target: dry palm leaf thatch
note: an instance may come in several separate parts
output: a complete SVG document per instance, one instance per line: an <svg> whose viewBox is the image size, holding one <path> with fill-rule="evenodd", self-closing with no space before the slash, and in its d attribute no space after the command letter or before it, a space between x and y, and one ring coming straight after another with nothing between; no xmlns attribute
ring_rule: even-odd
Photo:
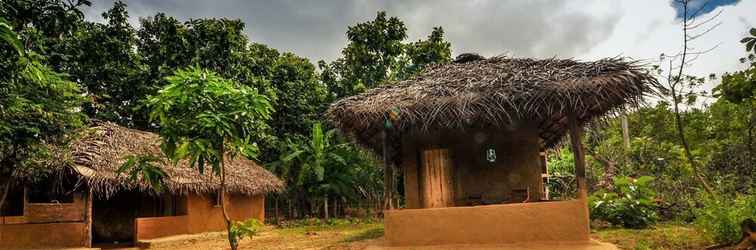
<svg viewBox="0 0 756 250"><path fill-rule="evenodd" d="M574 111L581 125L611 111L623 108L627 104L640 104L645 96L652 93L658 83L641 64L621 58L609 58L591 62L582 62L569 59L540 59L495 57L487 59L471 58L453 63L430 66L418 75L408 80L388 84L369 90L364 93L339 100L331 105L326 114L327 119L336 127L359 143L380 153L380 134L388 120L392 126L392 133L399 133L410 130L419 131L442 129L461 129L473 127L508 128L522 121L539 124L539 133L546 147L554 147L567 131L567 114Z"/></svg>
<svg viewBox="0 0 756 250"><path fill-rule="evenodd" d="M142 181L133 181L127 177L125 173L117 173L118 168L126 161L126 157L132 155L144 155L161 156L159 136L153 133L125 128L109 122L98 122L95 126L85 130L81 135L70 144L70 156L73 170L84 179L96 194L108 197L121 190L139 190L145 192L153 192L149 184ZM238 156L233 159L226 159L226 179L228 192L252 195L281 191L283 182L253 161ZM212 171L206 170L203 175L195 168L190 168L185 160L175 165L166 160L157 163L168 176L164 180L164 189L171 193L177 194L214 192L219 189L219 177L213 176Z"/></svg>

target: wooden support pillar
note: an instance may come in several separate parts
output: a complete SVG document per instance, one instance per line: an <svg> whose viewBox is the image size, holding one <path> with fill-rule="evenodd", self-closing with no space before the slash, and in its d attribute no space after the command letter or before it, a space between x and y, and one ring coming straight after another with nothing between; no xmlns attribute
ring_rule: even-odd
<svg viewBox="0 0 756 250"><path fill-rule="evenodd" d="M393 173L388 154L388 133L385 128L382 132L382 145L383 153L384 175L384 210L393 210Z"/></svg>
<svg viewBox="0 0 756 250"><path fill-rule="evenodd" d="M575 172L577 184L577 198L582 199L587 199L588 192L585 174L585 158L584 149L582 143L582 136L583 132L582 128L579 123L577 115L573 112L568 113L568 124L570 136L571 144L571 148L573 152L575 161Z"/></svg>
<svg viewBox="0 0 756 250"><path fill-rule="evenodd" d="M93 204L94 200L93 189L89 186L86 193L85 202L84 215L85 231L86 235L85 239L83 246L90 248L92 247L93 236L92 232L93 220Z"/></svg>

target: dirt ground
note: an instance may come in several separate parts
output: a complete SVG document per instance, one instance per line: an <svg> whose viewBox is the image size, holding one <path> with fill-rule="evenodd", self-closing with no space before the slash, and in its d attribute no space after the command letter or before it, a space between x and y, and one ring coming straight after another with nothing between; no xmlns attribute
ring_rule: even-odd
<svg viewBox="0 0 756 250"><path fill-rule="evenodd" d="M301 225L282 227L267 226L256 236L251 239L244 239L240 245L240 249L314 249L347 250L398 249L385 247L383 240L383 224L379 221L374 222L342 223L334 225ZM712 244L703 238L701 232L689 226L672 224L660 224L651 228L639 230L627 229L601 229L592 233L593 243L582 245L568 245L556 246L549 244L541 244L494 246L436 246L412 249L561 249L580 249L591 250L614 249L702 249ZM195 249L229 249L225 235L218 233L209 233L204 235L182 238L180 237L163 241L154 242L149 249L157 249L161 250L174 249L184 250Z"/></svg>
<svg viewBox="0 0 756 250"><path fill-rule="evenodd" d="M383 225L379 222L372 222L370 223L331 225L299 226L287 228L278 228L271 226L267 226L256 236L251 239L245 239L240 242L240 249L258 249L262 250L269 249L362 249L365 245L358 245L352 246L353 242L361 241L378 238L383 235ZM224 234L215 233L212 233L187 239L179 239L163 242L156 242L151 245L150 249L158 249L162 250L173 249L185 250L194 249L229 249L227 241Z"/></svg>

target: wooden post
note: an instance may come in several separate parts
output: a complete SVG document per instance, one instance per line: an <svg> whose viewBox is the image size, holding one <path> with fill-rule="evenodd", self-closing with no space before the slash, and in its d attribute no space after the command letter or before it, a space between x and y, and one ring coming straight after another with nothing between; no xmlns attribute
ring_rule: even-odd
<svg viewBox="0 0 756 250"><path fill-rule="evenodd" d="M382 132L382 143L383 153L384 175L384 210L389 210L393 209L393 204L392 200L393 188L392 182L393 178L393 172L390 165L388 157L388 136L385 128Z"/></svg>
<svg viewBox="0 0 756 250"><path fill-rule="evenodd" d="M627 114L623 113L621 117L621 125L623 137L623 145L625 150L629 150L630 146L629 132L628 119Z"/></svg>
<svg viewBox="0 0 756 250"><path fill-rule="evenodd" d="M578 188L577 193L577 197L580 199L586 199L588 193L586 180L585 173L585 156L583 146L581 141L583 132L578 121L577 114L571 111L568 115L568 124L570 136L571 144L571 148L573 152L575 161L575 171L577 184Z"/></svg>
<svg viewBox="0 0 756 250"><path fill-rule="evenodd" d="M93 236L92 232L93 216L93 205L94 199L93 190L90 186L86 193L85 204L84 215L85 231L86 235L85 239L84 246L90 248L92 247Z"/></svg>

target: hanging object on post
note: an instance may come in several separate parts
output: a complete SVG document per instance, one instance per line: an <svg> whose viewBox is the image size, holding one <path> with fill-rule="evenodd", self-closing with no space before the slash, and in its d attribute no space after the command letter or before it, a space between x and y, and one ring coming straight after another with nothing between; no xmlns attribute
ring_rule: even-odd
<svg viewBox="0 0 756 250"><path fill-rule="evenodd" d="M486 158L488 162L492 163L496 162L496 152L494 148L492 147L486 150Z"/></svg>

